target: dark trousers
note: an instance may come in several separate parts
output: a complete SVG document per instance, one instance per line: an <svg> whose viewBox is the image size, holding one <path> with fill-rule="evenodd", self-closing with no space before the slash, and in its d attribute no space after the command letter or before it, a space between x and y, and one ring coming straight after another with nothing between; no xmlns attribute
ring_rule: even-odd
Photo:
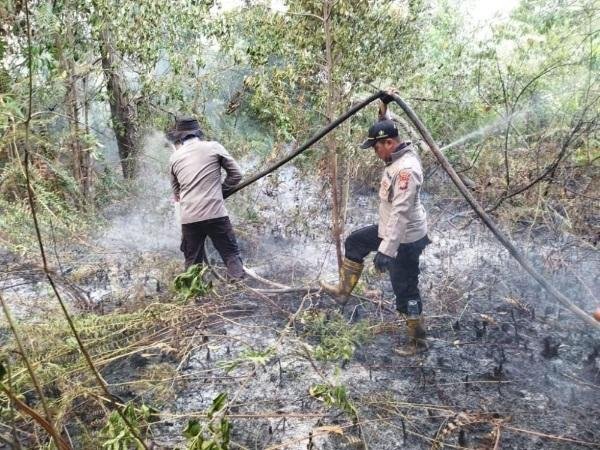
<svg viewBox="0 0 600 450"><path fill-rule="evenodd" d="M422 304L418 287L418 278L420 273L419 264L419 258L423 250L431 241L427 235L414 243L400 244L394 263L389 268L390 279L396 299L396 307L399 312L406 313L407 301L413 299L418 300L420 314L422 310ZM352 232L345 241L345 257L360 264L370 252L377 251L382 239L378 237L378 225L372 225Z"/></svg>
<svg viewBox="0 0 600 450"><path fill-rule="evenodd" d="M240 253L235 236L233 228L228 217L224 217L217 218L186 224L182 224L182 241L180 249L184 254L186 269L193 264L203 264L205 257L204 244L208 236L228 268L233 260L239 260Z"/></svg>

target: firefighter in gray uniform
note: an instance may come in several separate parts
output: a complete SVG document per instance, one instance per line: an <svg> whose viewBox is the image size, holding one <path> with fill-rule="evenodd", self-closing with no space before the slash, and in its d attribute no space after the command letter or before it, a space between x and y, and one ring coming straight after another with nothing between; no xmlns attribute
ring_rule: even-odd
<svg viewBox="0 0 600 450"><path fill-rule="evenodd" d="M362 272L364 259L370 252L375 251L374 266L380 272L388 270L396 299L396 310L406 318L407 332L409 339L407 347L397 347L396 352L402 355L410 355L426 349L424 324L422 318L422 303L418 287L419 267L419 258L423 250L430 242L427 233L427 222L425 210L420 200L420 191L423 180L422 165L412 142L400 140L396 122L389 120L381 120L373 125L368 132L368 137L360 148L373 148L378 157L384 161L386 165L382 175L379 190L379 223L355 231L349 235L345 242L345 256L340 271L339 285L332 285L321 282L323 290L337 297L347 298L356 285Z"/></svg>
<svg viewBox="0 0 600 450"><path fill-rule="evenodd" d="M228 277L235 280L244 278L245 274L236 238L224 204L223 195L240 182L242 175L240 167L223 146L217 142L205 140L196 118L185 118L177 120L174 128L167 132L167 139L174 144L175 150L169 159L171 183L175 199L180 205L182 235L181 250L184 254L186 270L191 264L203 264L205 259L204 248L205 241L208 236L225 263ZM225 179L221 182L221 168L227 173Z"/></svg>

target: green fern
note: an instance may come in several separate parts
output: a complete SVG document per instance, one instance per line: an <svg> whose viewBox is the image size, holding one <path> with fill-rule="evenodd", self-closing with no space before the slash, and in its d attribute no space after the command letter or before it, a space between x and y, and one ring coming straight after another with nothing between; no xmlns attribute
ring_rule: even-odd
<svg viewBox="0 0 600 450"><path fill-rule="evenodd" d="M319 341L318 345L313 349L313 354L316 359L323 361L334 361L341 360L347 362L352 358L357 347L368 341L371 336L369 329L369 325L367 321L362 321L355 324L349 324L340 313L333 313L317 312L308 310L301 318L301 322L304 326L309 336L316 337Z"/></svg>
<svg viewBox="0 0 600 450"><path fill-rule="evenodd" d="M265 350L245 349L240 355L240 356L230 361L224 362L219 364L219 367L223 368L228 373L244 363L252 363L256 367L263 367L271 360L275 353L275 349L271 347Z"/></svg>

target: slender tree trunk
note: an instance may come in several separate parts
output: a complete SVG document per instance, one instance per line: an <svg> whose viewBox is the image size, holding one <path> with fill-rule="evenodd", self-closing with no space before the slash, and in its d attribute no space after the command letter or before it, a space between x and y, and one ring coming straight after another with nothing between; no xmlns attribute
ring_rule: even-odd
<svg viewBox="0 0 600 450"><path fill-rule="evenodd" d="M338 268L341 266L343 256L342 251L342 238L343 230L341 193L341 188L338 175L338 157L335 133L331 132L326 138L325 142L328 152L328 158L329 178L331 186L332 206L332 236L335 242ZM333 43L331 15L334 5L334 0L324 0L323 7L323 18L325 42L326 62L327 93L326 104L326 116L329 123L333 119L338 98L333 77Z"/></svg>
<svg viewBox="0 0 600 450"><path fill-rule="evenodd" d="M79 116L79 99L75 66L73 60L70 58L66 61L68 78L66 82L66 99L67 113L69 125L69 145L72 157L72 171L74 179L77 181L80 191L84 199L88 199L88 193L86 175L84 150L80 139Z"/></svg>
<svg viewBox="0 0 600 450"><path fill-rule="evenodd" d="M129 98L123 78L118 68L116 61L117 59L114 50L111 45L111 38L109 30L104 30L101 34L99 43L101 52L102 67L105 75L106 83L106 88L108 93L113 127L115 133L124 177L131 180L135 175L136 170L137 142L137 112L134 104Z"/></svg>
<svg viewBox="0 0 600 450"><path fill-rule="evenodd" d="M340 182L341 192L341 210L340 214L342 227L342 233L344 228L346 222L347 216L348 206L350 187L350 168L348 158L343 158L342 175Z"/></svg>
<svg viewBox="0 0 600 450"><path fill-rule="evenodd" d="M499 62L498 57L496 57L496 65L500 82L502 88L505 111L505 115L507 119L505 134L504 150L503 152L504 156L505 178L505 193L509 193L511 180L510 167L508 152L508 144L510 132L511 118L513 107L509 105L509 99L507 91L507 87L504 79L502 73Z"/></svg>
<svg viewBox="0 0 600 450"><path fill-rule="evenodd" d="M90 153L87 149L84 154L84 158L82 162L82 172L86 194L86 198L90 198L94 195L93 192L94 178L93 180L92 161ZM89 109L88 86L88 75L86 74L82 79L82 93L83 97L82 101L84 125L84 131L87 137L90 135L89 118ZM93 202L89 202L89 205L93 206Z"/></svg>
<svg viewBox="0 0 600 450"><path fill-rule="evenodd" d="M60 56L61 65L67 75L65 83L66 94L65 95L65 112L68 122L69 132L67 144L71 154L71 167L73 176L77 183L83 200L83 205L78 201L79 206L84 206L89 198L89 182L88 178L89 166L89 155L87 151L84 147L81 138L80 119L80 94L78 86L78 77L75 63L72 56L64 51L64 45L71 48L73 47L73 36L68 27L63 42L59 36L57 39L57 46L60 50L61 58Z"/></svg>

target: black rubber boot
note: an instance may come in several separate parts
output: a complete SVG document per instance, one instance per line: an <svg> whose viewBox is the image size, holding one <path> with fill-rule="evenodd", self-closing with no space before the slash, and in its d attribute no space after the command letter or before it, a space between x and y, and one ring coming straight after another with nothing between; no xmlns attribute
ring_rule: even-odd
<svg viewBox="0 0 600 450"><path fill-rule="evenodd" d="M242 261L240 255L235 255L228 258L225 263L227 270L227 278L235 281L243 279L247 276L244 270Z"/></svg>

